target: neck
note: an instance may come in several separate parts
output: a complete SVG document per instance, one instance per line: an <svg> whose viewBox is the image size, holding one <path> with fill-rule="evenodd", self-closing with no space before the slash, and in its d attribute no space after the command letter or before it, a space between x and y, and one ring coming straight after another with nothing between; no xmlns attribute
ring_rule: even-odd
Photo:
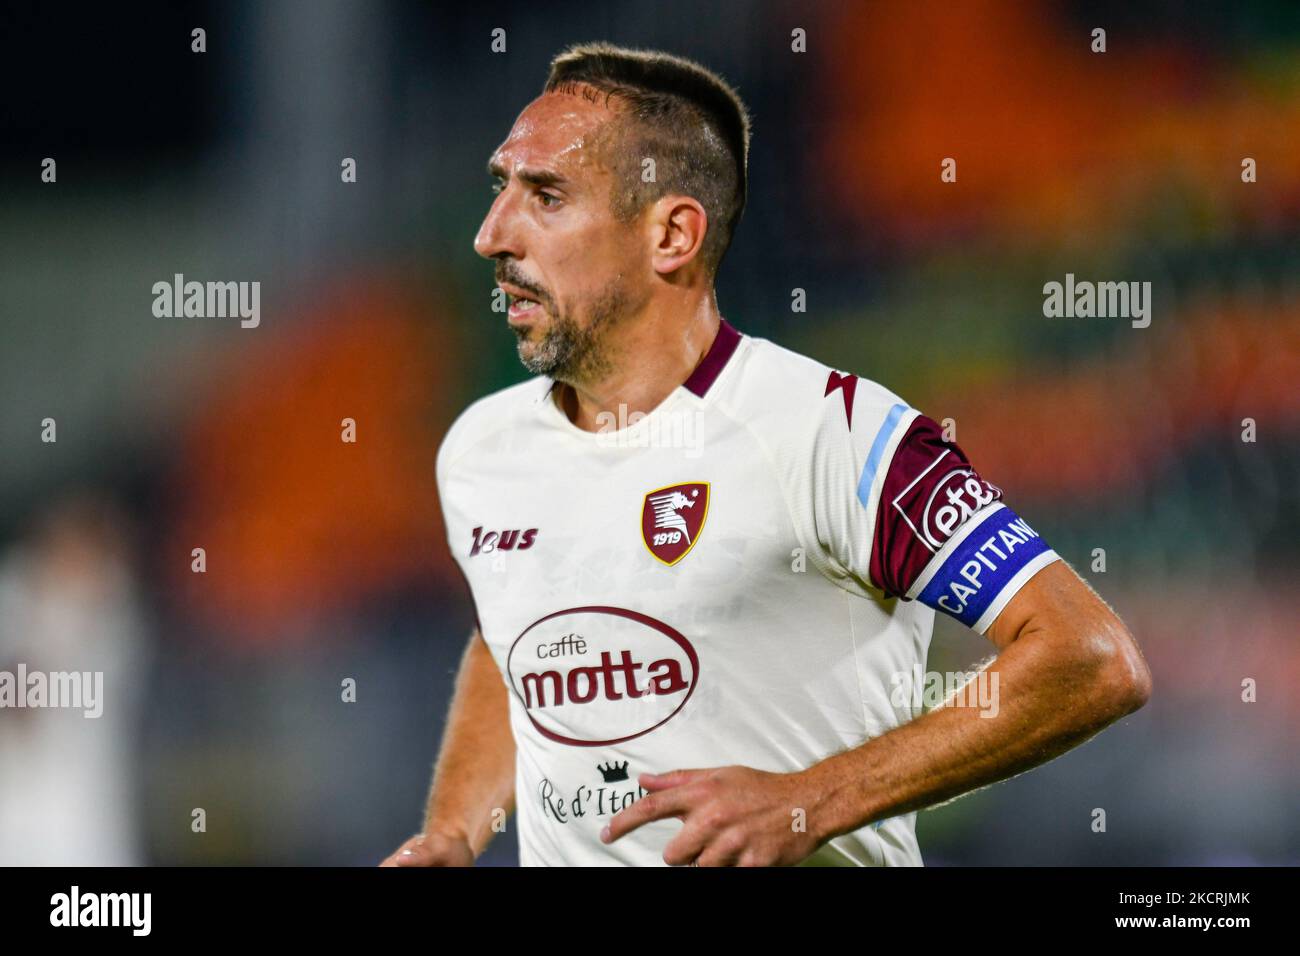
<svg viewBox="0 0 1300 956"><path fill-rule="evenodd" d="M685 307L673 309L652 307L617 329L607 344L609 359L607 370L595 379L560 383L555 392L560 406L575 425L587 431L598 431L611 414L614 421L622 422L635 413L648 414L688 379L707 353L718 332L721 319L712 291Z"/></svg>

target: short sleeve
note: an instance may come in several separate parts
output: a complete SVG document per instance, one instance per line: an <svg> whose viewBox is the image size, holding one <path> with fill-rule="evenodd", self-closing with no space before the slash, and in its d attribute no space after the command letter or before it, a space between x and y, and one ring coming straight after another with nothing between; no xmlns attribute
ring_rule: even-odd
<svg viewBox="0 0 1300 956"><path fill-rule="evenodd" d="M1036 572L1059 557L1027 522L1005 504L1001 488L983 479L959 445L945 439L940 425L881 387L858 379L838 416L828 414L819 427L813 450L812 484L814 529L831 577L907 601L914 600L951 616L982 634L1012 598ZM834 391L846 391L841 383L851 377L831 375Z"/></svg>
<svg viewBox="0 0 1300 956"><path fill-rule="evenodd" d="M463 413L453 424L440 444L435 457L435 482L449 551L473 613L475 630L482 634L482 626L475 596L463 564L464 547L458 547L457 530L461 523L451 489L455 484L455 466L461 447L467 416ZM469 539L467 534L463 540Z"/></svg>
<svg viewBox="0 0 1300 956"><path fill-rule="evenodd" d="M982 635L1013 596L1036 572L1059 557L1036 531L1004 502L1002 489L982 478L960 446L945 439L938 423L924 415L916 415L899 439L882 477L875 513L869 577L885 594L915 600L955 618Z"/></svg>

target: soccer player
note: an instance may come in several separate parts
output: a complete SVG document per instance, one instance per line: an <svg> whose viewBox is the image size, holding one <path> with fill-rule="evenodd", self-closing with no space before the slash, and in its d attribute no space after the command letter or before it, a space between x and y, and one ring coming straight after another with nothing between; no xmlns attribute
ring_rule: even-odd
<svg viewBox="0 0 1300 956"><path fill-rule="evenodd" d="M1072 748L1147 701L1150 674L1127 628L924 414L884 387L740 332L720 316L713 281L745 204L749 117L735 91L706 68L674 56L601 45L576 46L555 58L543 94L528 105L489 162L497 193L474 244L493 263L521 360L535 378L477 401L453 424L438 453L437 478L451 548L471 587L479 624L464 653L422 832L399 847L385 865L470 865L515 809L522 865L920 865L915 811L1021 772ZM990 640L1000 653L980 678L995 675L996 707L945 705L922 714L913 692L925 669L935 611L953 616Z"/></svg>

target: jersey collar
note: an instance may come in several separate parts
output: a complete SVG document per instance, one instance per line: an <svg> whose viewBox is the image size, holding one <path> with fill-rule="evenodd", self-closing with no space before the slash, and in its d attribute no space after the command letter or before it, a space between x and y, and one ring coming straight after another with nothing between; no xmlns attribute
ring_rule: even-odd
<svg viewBox="0 0 1300 956"><path fill-rule="evenodd" d="M711 346L700 363L682 386L702 399L721 373L740 343L742 335L724 319L720 319L719 329Z"/></svg>
<svg viewBox="0 0 1300 956"><path fill-rule="evenodd" d="M721 373L741 342L742 334L723 318L720 318L719 329L712 344L702 360L682 386L698 397L703 398ZM542 397L543 400L553 402L553 393L559 382L552 380Z"/></svg>

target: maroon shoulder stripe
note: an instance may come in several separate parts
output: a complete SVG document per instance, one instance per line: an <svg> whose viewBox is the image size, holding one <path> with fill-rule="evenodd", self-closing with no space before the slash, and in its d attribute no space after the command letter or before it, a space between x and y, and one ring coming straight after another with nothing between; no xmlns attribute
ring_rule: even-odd
<svg viewBox="0 0 1300 956"><path fill-rule="evenodd" d="M720 374L740 343L742 335L724 319L721 319L719 329L714 341L707 353L683 386L698 397L703 397Z"/></svg>

